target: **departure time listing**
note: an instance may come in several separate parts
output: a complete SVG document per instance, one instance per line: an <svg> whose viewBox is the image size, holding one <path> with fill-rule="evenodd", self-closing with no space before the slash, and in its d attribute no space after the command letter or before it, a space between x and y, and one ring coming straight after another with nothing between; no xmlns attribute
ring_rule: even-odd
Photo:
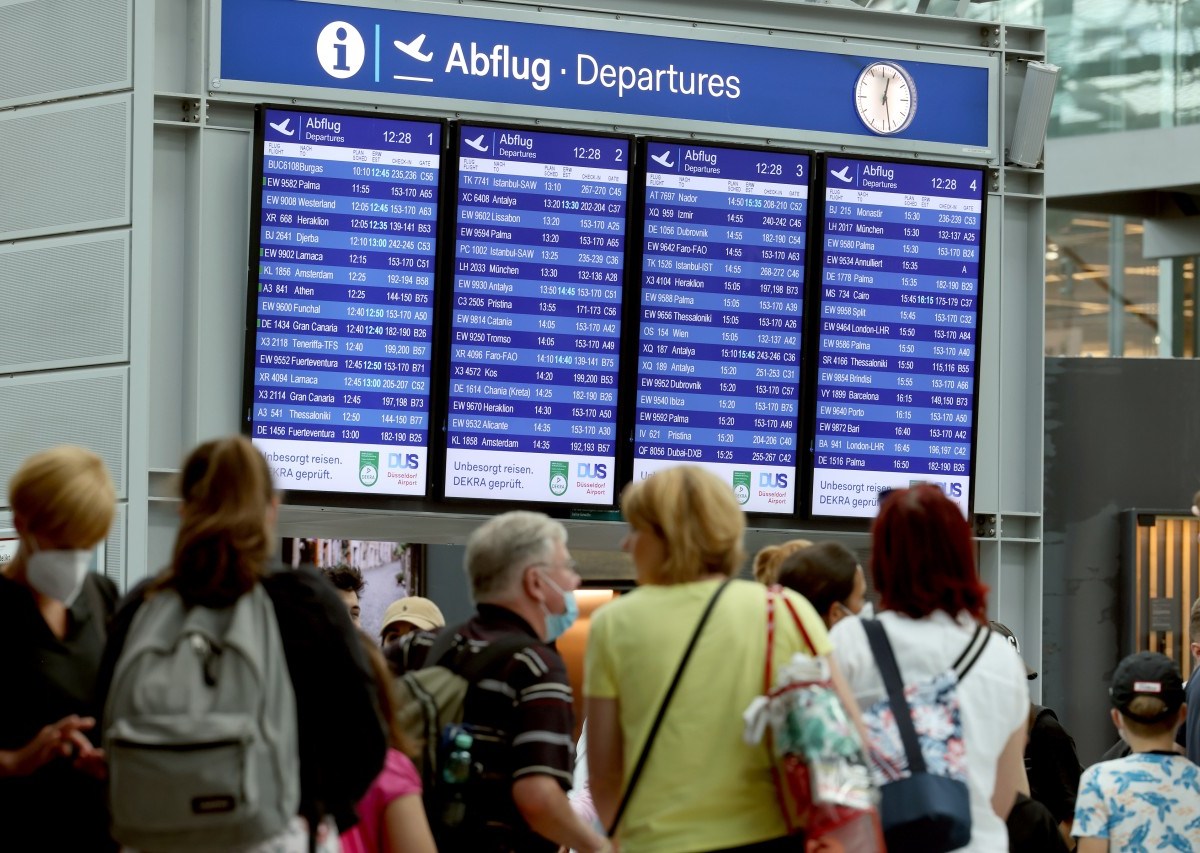
<svg viewBox="0 0 1200 853"><path fill-rule="evenodd" d="M450 349L445 494L450 497L604 505L614 501L617 394L630 142L622 138L464 125L460 128Z"/></svg>
<svg viewBox="0 0 1200 853"><path fill-rule="evenodd" d="M437 123L279 109L263 109L260 202L252 402L249 414L253 439L272 465L278 486L285 489L417 495L426 494L434 259L436 246L442 125Z"/></svg>
<svg viewBox="0 0 1200 853"><path fill-rule="evenodd" d="M823 231L814 451L813 508L814 515L871 517L876 514L878 491L924 481L937 483L966 513L969 501L972 464L980 286L984 172L978 169L832 158L827 163L825 221Z"/></svg>
<svg viewBox="0 0 1200 853"><path fill-rule="evenodd" d="M641 479L664 467L685 462L703 465L727 480L746 511L789 514L794 509L802 318L810 157L790 152L648 142L634 440L634 479Z"/></svg>

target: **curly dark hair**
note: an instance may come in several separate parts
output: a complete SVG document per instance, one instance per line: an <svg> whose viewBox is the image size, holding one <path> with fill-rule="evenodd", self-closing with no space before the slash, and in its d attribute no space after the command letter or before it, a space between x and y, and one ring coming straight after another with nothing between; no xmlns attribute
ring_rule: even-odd
<svg viewBox="0 0 1200 853"><path fill-rule="evenodd" d="M345 591L353 591L359 598L366 584L359 569L345 564L341 564L321 570L323 574L337 589Z"/></svg>

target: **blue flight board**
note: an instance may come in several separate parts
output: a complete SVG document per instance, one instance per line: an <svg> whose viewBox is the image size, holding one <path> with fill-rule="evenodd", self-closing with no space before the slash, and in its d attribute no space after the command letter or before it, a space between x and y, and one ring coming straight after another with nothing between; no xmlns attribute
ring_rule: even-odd
<svg viewBox="0 0 1200 853"><path fill-rule="evenodd" d="M428 488L427 462L433 298L443 124L434 122L266 107L260 109L255 158L256 230L251 249L252 348L248 346L247 407L251 438L265 455L281 489L390 495L426 495Z"/></svg>
<svg viewBox="0 0 1200 853"><path fill-rule="evenodd" d="M973 460L985 174L981 169L830 157L826 164L815 413L812 512L818 516L872 517L876 514L878 491L923 481L936 483L967 513L970 501Z"/></svg>
<svg viewBox="0 0 1200 853"><path fill-rule="evenodd" d="M518 502L556 502L583 505L610 505L614 502L618 389L630 140L625 138L467 125L459 126L457 196L450 341L445 496Z"/></svg>
<svg viewBox="0 0 1200 853"><path fill-rule="evenodd" d="M810 156L786 151L648 141L647 151L634 436L634 480L642 479L665 467L682 463L700 464L727 480L746 511L788 514L794 512Z"/></svg>

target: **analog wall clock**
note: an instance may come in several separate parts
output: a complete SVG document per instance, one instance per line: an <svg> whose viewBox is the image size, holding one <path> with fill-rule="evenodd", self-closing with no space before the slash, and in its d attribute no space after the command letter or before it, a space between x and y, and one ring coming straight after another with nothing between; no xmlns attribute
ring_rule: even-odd
<svg viewBox="0 0 1200 853"><path fill-rule="evenodd" d="M879 135L892 135L900 132L911 124L917 110L917 91L913 79L899 64L888 61L876 61L866 66L857 78L854 91L854 104L856 113L869 130Z"/></svg>

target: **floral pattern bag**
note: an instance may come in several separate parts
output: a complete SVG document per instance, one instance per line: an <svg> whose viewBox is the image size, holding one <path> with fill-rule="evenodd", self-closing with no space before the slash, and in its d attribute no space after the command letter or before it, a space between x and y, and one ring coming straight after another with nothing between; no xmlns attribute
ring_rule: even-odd
<svg viewBox="0 0 1200 853"><path fill-rule="evenodd" d="M954 850L970 843L971 823L966 752L957 687L982 654L991 633L986 625L979 625L967 646L951 668L933 678L904 686L890 642L881 622L865 619L862 624L889 696L865 710L863 716L868 735L872 777L882 792L880 811L888 849L920 850L926 853Z"/></svg>
<svg viewBox="0 0 1200 853"><path fill-rule="evenodd" d="M767 593L767 649L763 696L758 697L745 712L745 740L753 745L765 739L773 760L772 768L778 801L790 834L805 831L809 842L823 842L860 853L873 853L884 850L876 809L877 792L873 789L863 747L857 731L834 690L828 660L815 656L815 649L792 603L774 586ZM773 665L775 610L777 601L786 607L813 656L799 653L777 671Z"/></svg>

